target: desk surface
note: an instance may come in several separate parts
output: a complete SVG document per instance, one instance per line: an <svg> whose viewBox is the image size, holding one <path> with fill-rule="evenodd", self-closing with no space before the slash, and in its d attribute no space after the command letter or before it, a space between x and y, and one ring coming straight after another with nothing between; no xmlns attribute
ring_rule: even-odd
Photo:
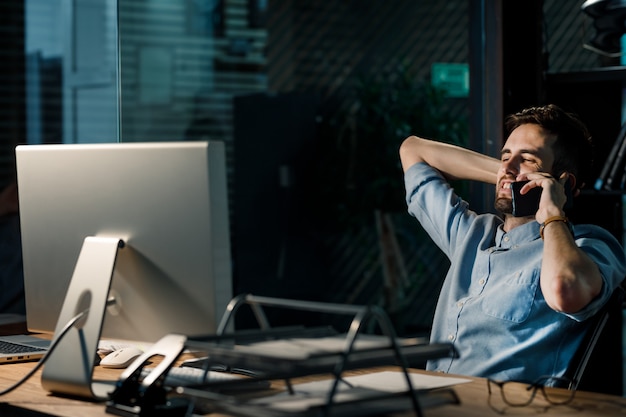
<svg viewBox="0 0 626 417"><path fill-rule="evenodd" d="M22 386L0 398L0 415L26 416L103 417L112 415L106 413L104 404L64 398L51 395L42 389L40 382L41 372L37 372L33 377ZM553 406L546 409L547 404L539 392L531 406L519 409L512 408L506 409L506 415L514 415L538 413L551 416L570 416L574 415L595 416L623 416L626 412L626 398L587 392L577 392L573 404L566 406ZM459 417L461 408L463 416L479 417L500 415L489 407L487 385L486 380L481 378L470 378L471 382L458 385L453 388L461 401L461 405L447 405L425 410L425 416ZM5 389L21 378L33 367L35 363L0 364L0 389ZM121 371L97 367L95 373L98 378L115 380ZM499 393L495 393L494 402L499 404ZM520 383L519 390L525 389ZM415 415L411 412L404 415ZM416 370L413 372L426 372Z"/></svg>

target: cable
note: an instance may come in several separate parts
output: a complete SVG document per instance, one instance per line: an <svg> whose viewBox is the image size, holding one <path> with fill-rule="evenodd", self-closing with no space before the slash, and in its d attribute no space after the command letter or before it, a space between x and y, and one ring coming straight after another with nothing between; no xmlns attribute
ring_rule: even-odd
<svg viewBox="0 0 626 417"><path fill-rule="evenodd" d="M52 352L53 352L67 332L72 328L73 328L78 321L83 318L88 311L87 309L81 312L72 318L60 331L50 346L45 354L29 372L17 382L13 385L1 391L0 392L0 396L7 394L20 386L33 376L36 371L40 369Z"/></svg>

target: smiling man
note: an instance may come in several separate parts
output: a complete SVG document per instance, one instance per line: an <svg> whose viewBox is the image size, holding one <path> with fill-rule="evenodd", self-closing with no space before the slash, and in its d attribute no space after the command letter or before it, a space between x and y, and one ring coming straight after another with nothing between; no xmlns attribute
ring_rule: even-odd
<svg viewBox="0 0 626 417"><path fill-rule="evenodd" d="M592 163L590 134L578 118L553 105L526 109L507 118L506 126L509 133L499 160L461 147L412 136L405 140L399 151L405 175L406 195L409 213L416 217L435 243L450 259L451 265L442 287L434 317L431 335L432 342L452 342L459 353L459 358L447 358L428 362L427 369L506 380L532 381L544 375L562 376L581 341L589 319L608 301L613 291L626 276L626 261L623 248L609 232L595 225L571 225L564 208L567 199L566 186L574 197L589 178ZM457 195L447 182L453 179L464 179L496 184L496 197L494 205L500 215L476 213ZM511 183L528 181L520 190L522 197L534 188L541 188L537 211L529 216L514 216Z"/></svg>

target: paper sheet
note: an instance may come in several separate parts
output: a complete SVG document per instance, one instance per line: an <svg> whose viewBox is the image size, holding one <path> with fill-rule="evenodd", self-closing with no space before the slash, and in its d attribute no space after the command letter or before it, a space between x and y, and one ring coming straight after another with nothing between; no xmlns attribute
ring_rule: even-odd
<svg viewBox="0 0 626 417"><path fill-rule="evenodd" d="M376 392L393 394L406 392L407 388L405 376L401 371L384 371L343 378L338 386L338 390L333 402L338 403L346 401L353 401L370 397ZM295 394L284 392L252 401L256 404L263 405L285 411L301 411L325 404L327 400L326 396L332 386L333 380L324 380L293 385ZM414 390L425 390L448 387L464 383L470 382L470 379L454 377L409 373L411 381Z"/></svg>

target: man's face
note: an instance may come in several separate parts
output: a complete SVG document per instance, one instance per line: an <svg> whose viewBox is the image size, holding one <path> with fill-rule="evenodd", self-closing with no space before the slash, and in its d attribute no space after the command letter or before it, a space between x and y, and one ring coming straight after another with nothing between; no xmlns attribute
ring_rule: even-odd
<svg viewBox="0 0 626 417"><path fill-rule="evenodd" d="M520 179L520 175L532 172L551 172L554 160L554 154L552 148L555 138L538 125L534 124L525 124L516 128L509 136L501 152L501 167L497 176L495 207L499 212L507 214L512 213L512 195L510 187L510 183Z"/></svg>

